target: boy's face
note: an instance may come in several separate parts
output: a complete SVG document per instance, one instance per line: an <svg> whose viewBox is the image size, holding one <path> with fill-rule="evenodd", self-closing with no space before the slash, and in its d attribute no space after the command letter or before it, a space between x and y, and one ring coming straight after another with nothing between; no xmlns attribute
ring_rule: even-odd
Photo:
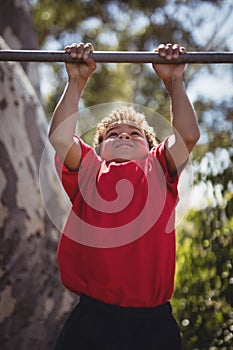
<svg viewBox="0 0 233 350"><path fill-rule="evenodd" d="M130 160L135 160L142 159L148 155L149 151L149 147L144 131L133 122L129 124L122 122L118 122L111 125L105 134L103 142L101 146L101 156L103 160L109 161L122 162Z"/></svg>

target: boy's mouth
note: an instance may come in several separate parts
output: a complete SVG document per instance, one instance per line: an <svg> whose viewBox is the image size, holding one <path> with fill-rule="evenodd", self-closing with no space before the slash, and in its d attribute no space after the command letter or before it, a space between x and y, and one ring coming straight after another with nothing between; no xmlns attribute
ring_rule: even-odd
<svg viewBox="0 0 233 350"><path fill-rule="evenodd" d="M116 145L116 148L125 147L127 147L132 148L133 146L132 142L122 141L118 141Z"/></svg>

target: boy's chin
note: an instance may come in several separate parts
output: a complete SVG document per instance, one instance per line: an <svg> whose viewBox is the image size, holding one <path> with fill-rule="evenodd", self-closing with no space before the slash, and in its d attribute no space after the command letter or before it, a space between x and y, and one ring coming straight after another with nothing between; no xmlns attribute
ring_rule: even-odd
<svg viewBox="0 0 233 350"><path fill-rule="evenodd" d="M142 152L135 154L135 152L116 152L116 153L111 155L109 154L102 155L102 159L106 161L107 162L113 161L119 163L121 163L129 161L134 161L143 159L148 156L149 151L146 151Z"/></svg>
<svg viewBox="0 0 233 350"><path fill-rule="evenodd" d="M127 158L118 158L113 160L111 160L117 163L122 163L127 162L135 159Z"/></svg>
<svg viewBox="0 0 233 350"><path fill-rule="evenodd" d="M126 156L124 157L120 156L122 157L110 157L107 159L102 159L105 160L107 162L111 162L122 163L130 161L134 161L139 160L146 158L147 154L143 154L142 156L141 154L141 157Z"/></svg>

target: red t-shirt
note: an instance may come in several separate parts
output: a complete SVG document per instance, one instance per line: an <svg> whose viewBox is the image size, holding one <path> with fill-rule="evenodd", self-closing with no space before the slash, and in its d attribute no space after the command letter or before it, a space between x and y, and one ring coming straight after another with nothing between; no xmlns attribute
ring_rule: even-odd
<svg viewBox="0 0 233 350"><path fill-rule="evenodd" d="M92 148L80 140L82 151L82 162L78 171L70 171L64 166L56 154L56 168L72 204L72 209L65 226L58 246L58 261L62 282L70 290L79 295L84 294L107 303L123 306L142 307L148 307L163 304L171 298L174 286L175 260L175 235L174 226L175 214L174 210L178 199L177 185L179 176L170 177L168 171L164 154L165 142L152 149L147 157L141 160L120 163L103 161Z"/></svg>

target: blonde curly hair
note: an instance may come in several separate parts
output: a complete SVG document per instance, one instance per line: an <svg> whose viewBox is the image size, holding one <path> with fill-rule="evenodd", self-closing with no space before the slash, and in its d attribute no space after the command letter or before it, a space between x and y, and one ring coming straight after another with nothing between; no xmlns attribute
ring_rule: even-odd
<svg viewBox="0 0 233 350"><path fill-rule="evenodd" d="M145 115L141 113L135 111L133 107L129 106L124 106L114 110L106 117L101 120L98 124L96 129L96 133L94 139L93 146L96 150L99 155L101 150L100 147L106 133L112 124L119 122L128 123L133 123L135 124L144 131L149 147L149 149L159 144L159 141L155 134L154 129L147 123Z"/></svg>

